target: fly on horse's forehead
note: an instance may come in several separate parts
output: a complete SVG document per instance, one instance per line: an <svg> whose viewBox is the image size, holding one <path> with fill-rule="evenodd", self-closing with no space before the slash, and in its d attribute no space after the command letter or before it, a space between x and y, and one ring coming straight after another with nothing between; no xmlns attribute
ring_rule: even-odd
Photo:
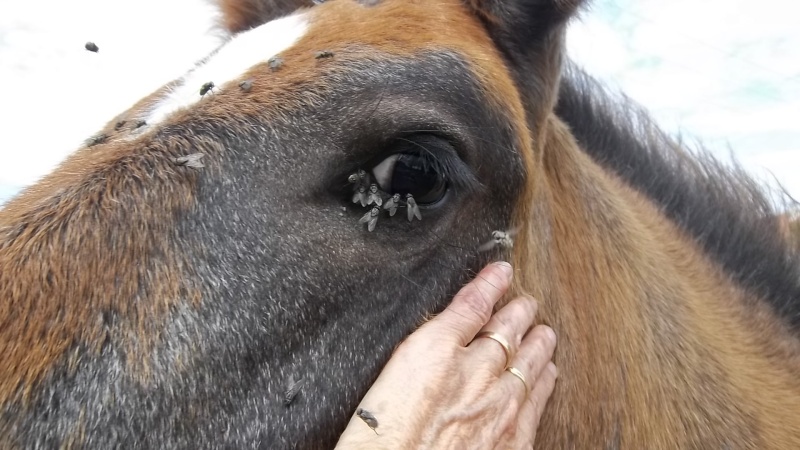
<svg viewBox="0 0 800 450"><path fill-rule="evenodd" d="M242 91L247 93L248 92L252 89L253 81L252 79L248 79L239 83L239 86Z"/></svg>
<svg viewBox="0 0 800 450"><path fill-rule="evenodd" d="M800 449L800 255L779 234L774 209L755 182L709 158L687 152L629 101L616 99L566 58L564 30L584 0L335 0L216 0L227 41L194 67L115 118L53 172L0 210L0 448L332 448L354 414L377 434L379 409L357 407L395 348L425 318L441 312L461 286L486 263L503 257L516 267L512 294L539 298L538 318L557 331L559 380L536 433L536 448ZM388 416L380 418L382 430L397 426Z"/></svg>
<svg viewBox="0 0 800 450"><path fill-rule="evenodd" d="M200 89L199 93L201 97L206 95L205 94L213 90L215 86L213 82L209 80L209 82L204 83Z"/></svg>
<svg viewBox="0 0 800 450"><path fill-rule="evenodd" d="M94 136L90 138L86 141L86 145L87 147L91 147L106 142L108 139L108 135L104 133L100 133L100 134Z"/></svg>

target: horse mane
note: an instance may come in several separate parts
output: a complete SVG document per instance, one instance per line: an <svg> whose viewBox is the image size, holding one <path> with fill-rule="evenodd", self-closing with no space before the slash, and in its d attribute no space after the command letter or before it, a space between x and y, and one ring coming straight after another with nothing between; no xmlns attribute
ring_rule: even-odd
<svg viewBox="0 0 800 450"><path fill-rule="evenodd" d="M719 264L732 280L770 304L777 314L786 320L793 331L800 335L800 252L780 231L780 214L777 207L788 205L788 194L777 192L779 199L774 199L769 191L745 172L738 163L724 164L699 145L691 149L679 138L673 138L660 129L644 109L627 97L612 92L573 63L568 63L560 87L556 113L570 128L581 148L599 164L651 199L665 214L698 243L711 258Z"/></svg>

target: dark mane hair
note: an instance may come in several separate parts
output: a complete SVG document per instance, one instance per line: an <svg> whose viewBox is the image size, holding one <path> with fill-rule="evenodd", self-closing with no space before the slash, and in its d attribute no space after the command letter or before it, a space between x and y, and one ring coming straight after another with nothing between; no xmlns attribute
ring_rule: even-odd
<svg viewBox="0 0 800 450"><path fill-rule="evenodd" d="M643 108L624 96L614 94L571 62L567 67L561 84L556 114L568 124L582 148L599 164L615 173L636 189L650 198L709 254L741 286L768 301L777 313L785 319L796 333L800 334L800 254L779 231L777 203L766 189L752 178L737 164L725 165L700 146L689 151L681 140L670 137L656 125ZM778 193L788 201L789 196Z"/></svg>

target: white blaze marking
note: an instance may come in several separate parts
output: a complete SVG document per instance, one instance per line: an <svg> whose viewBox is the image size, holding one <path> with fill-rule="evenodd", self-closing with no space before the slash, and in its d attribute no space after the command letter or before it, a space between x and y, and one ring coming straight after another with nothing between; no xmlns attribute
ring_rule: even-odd
<svg viewBox="0 0 800 450"><path fill-rule="evenodd" d="M214 88L205 95L211 95L226 83L239 78L245 71L258 64L267 62L270 58L291 47L304 35L307 28L306 13L299 13L269 22L251 30L236 35L198 66L184 76L172 90L156 104L145 119L148 126L160 123L170 115L201 100L200 90L206 82L214 82Z"/></svg>

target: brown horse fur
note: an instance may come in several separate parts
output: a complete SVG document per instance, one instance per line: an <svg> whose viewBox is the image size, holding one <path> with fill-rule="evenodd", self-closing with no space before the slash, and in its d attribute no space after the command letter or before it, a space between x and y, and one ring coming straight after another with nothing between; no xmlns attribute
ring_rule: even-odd
<svg viewBox="0 0 800 450"><path fill-rule="evenodd" d="M795 375L800 367L800 346L793 331L765 303L749 304L745 299L753 295L734 284L686 233L676 227L647 199L614 176L602 171L581 151L566 127L557 118L551 118L544 163L539 172L538 200L548 208L519 208L518 218L528 217L529 227L513 258L517 266L531 269L518 271L517 286L541 298L540 318L558 330L560 338L556 362L562 375L536 440L539 448L593 448L598 445L610 448L795 448L799 445L800 381Z"/></svg>
<svg viewBox="0 0 800 450"><path fill-rule="evenodd" d="M763 196L747 178L688 154L640 115L616 104L584 74L563 64L563 28L582 2L572 0L366 1L337 0L309 9L309 32L281 56L286 63L277 73L258 65L240 77L253 83L244 94L235 82L154 127L140 122L170 87L164 87L110 122L101 133L107 138L75 153L57 170L0 210L0 440L4 447L330 447L396 343L424 317L443 308L455 289L491 256L473 251L492 227L522 225L511 256L517 270L513 292L528 292L540 300L540 319L557 329L560 378L537 435L537 448L800 448L800 263L779 234ZM339 218L341 186L316 180L340 180L371 157L360 148L386 147L402 121L444 123L435 129L467 142L461 156L480 183L455 193L456 209L426 210L420 224L403 228L387 222L387 241L353 231L350 212ZM261 0L220 0L222 25L233 35L313 2ZM300 372L306 378L290 408L277 391ZM203 169L175 165L175 158L203 152ZM374 133L343 147L356 129ZM411 91L391 82L415 76ZM312 56L322 50L336 56L322 62ZM443 75L458 91L436 82Z"/></svg>

